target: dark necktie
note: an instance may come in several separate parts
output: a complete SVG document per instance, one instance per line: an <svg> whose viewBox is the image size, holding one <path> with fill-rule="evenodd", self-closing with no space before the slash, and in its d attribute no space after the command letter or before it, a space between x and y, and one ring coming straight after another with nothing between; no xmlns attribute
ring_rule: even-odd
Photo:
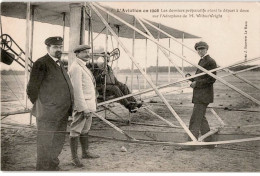
<svg viewBox="0 0 260 176"><path fill-rule="evenodd" d="M58 66L61 66L61 62L62 61L58 60L56 62Z"/></svg>
<svg viewBox="0 0 260 176"><path fill-rule="evenodd" d="M71 99L72 103L74 101L73 94L71 91L72 89L71 85L69 83L70 81L68 75L67 77L67 72L64 67L62 62L59 60L57 60L56 63L60 66L62 74L63 74L63 76L65 79L69 88Z"/></svg>
<svg viewBox="0 0 260 176"><path fill-rule="evenodd" d="M200 65L203 59L203 56L199 61L198 65Z"/></svg>
<svg viewBox="0 0 260 176"><path fill-rule="evenodd" d="M59 60L56 61L56 62L60 67L63 74L66 74L66 71L64 67L62 62Z"/></svg>

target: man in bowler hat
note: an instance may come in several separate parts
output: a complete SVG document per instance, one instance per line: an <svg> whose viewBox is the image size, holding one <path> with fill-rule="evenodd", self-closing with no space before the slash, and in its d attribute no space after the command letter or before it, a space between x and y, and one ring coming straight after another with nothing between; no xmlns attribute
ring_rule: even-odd
<svg viewBox="0 0 260 176"><path fill-rule="evenodd" d="M68 118L72 114L73 98L73 89L68 75L65 70L63 65L60 61L61 55L62 54L63 40L61 37L48 37L45 41L48 53L44 56L38 59L33 65L29 82L27 86L27 93L30 100L33 104L32 114L36 116L37 124L37 159L36 170L41 171L52 171L59 170L59 161L58 157L62 150L65 138Z"/></svg>

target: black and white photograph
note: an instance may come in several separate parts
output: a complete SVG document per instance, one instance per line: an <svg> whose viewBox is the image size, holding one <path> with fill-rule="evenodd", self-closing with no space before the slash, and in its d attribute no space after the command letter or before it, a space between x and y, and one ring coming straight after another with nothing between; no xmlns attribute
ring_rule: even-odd
<svg viewBox="0 0 260 176"><path fill-rule="evenodd" d="M47 171L53 173L75 172L86 173L229 173L256 173L260 171L260 75L260 1L249 2L201 1L184 2L154 1L141 2L137 1L41 1L15 1L2 0L0 22L1 70L1 172L5 174L9 171L39 173Z"/></svg>

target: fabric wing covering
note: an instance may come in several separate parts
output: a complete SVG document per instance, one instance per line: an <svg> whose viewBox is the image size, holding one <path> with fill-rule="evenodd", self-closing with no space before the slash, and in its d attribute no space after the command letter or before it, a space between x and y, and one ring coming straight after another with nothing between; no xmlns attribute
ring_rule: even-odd
<svg viewBox="0 0 260 176"><path fill-rule="evenodd" d="M71 2L31 2L31 4L34 8L34 20L38 22L46 23L50 24L63 26L63 17L64 11L66 15L65 22L65 26L69 27L70 21L69 16L70 10L70 6ZM26 12L27 6L26 2L1 2L1 11L2 9L1 15L4 16L22 19L26 19ZM109 23L113 30L117 33L119 26L120 33L120 37L127 38L133 38L133 29L131 29L127 26L121 22L114 18L110 16L109 19ZM199 38L199 37L176 29L160 24L160 29L161 29L176 38L182 38L184 33L184 39L191 38ZM92 16L93 32L100 33L100 32L105 33L106 30L103 30L105 26L92 9ZM106 9L119 17L129 23L133 25L134 16L123 12L117 12L117 10L112 8L102 6ZM157 30L146 24L145 25L155 38L157 38L158 34ZM141 26L137 20L136 24L136 28L144 32L146 31ZM145 39L145 37L137 32L136 33L136 39ZM104 18L106 19L107 17L106 13L101 10L97 8ZM167 36L161 33L159 38L168 38ZM158 27L159 23L149 21L154 25ZM86 21L86 30L88 30L88 24ZM86 14L86 19L88 22L88 17Z"/></svg>

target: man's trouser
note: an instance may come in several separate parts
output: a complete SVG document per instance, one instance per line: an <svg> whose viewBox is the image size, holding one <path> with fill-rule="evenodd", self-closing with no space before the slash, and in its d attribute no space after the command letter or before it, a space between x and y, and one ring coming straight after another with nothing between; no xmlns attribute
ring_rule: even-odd
<svg viewBox="0 0 260 176"><path fill-rule="evenodd" d="M116 85L107 85L106 87L106 91L108 95L114 95L116 97L121 97L125 95L127 95L131 93L127 86L125 84L121 83L120 83ZM136 99L133 97L127 97L129 98L124 98L126 99L119 100L120 104L124 105L126 108L128 104L132 102L136 102Z"/></svg>
<svg viewBox="0 0 260 176"><path fill-rule="evenodd" d="M77 112L77 110L74 110L73 113L73 120L70 127L70 137L78 137L82 134L84 134L88 133L91 127L92 122L92 118L93 114L91 113L89 113L87 117L84 117L84 113L82 112Z"/></svg>
<svg viewBox="0 0 260 176"><path fill-rule="evenodd" d="M193 112L191 117L189 125L189 129L194 136L198 139L199 135L199 131L200 132L202 136L203 135L210 131L210 128L207 120L205 116L206 111L208 104L196 104L198 103L194 104ZM204 140L205 141L211 141L211 135Z"/></svg>
<svg viewBox="0 0 260 176"><path fill-rule="evenodd" d="M59 121L45 121L37 120L37 126L38 130L37 135L37 161L36 170L41 171L45 171L56 170L59 164L59 160L58 157L62 150L64 144L66 133L66 129L67 127L68 115L61 120Z"/></svg>

